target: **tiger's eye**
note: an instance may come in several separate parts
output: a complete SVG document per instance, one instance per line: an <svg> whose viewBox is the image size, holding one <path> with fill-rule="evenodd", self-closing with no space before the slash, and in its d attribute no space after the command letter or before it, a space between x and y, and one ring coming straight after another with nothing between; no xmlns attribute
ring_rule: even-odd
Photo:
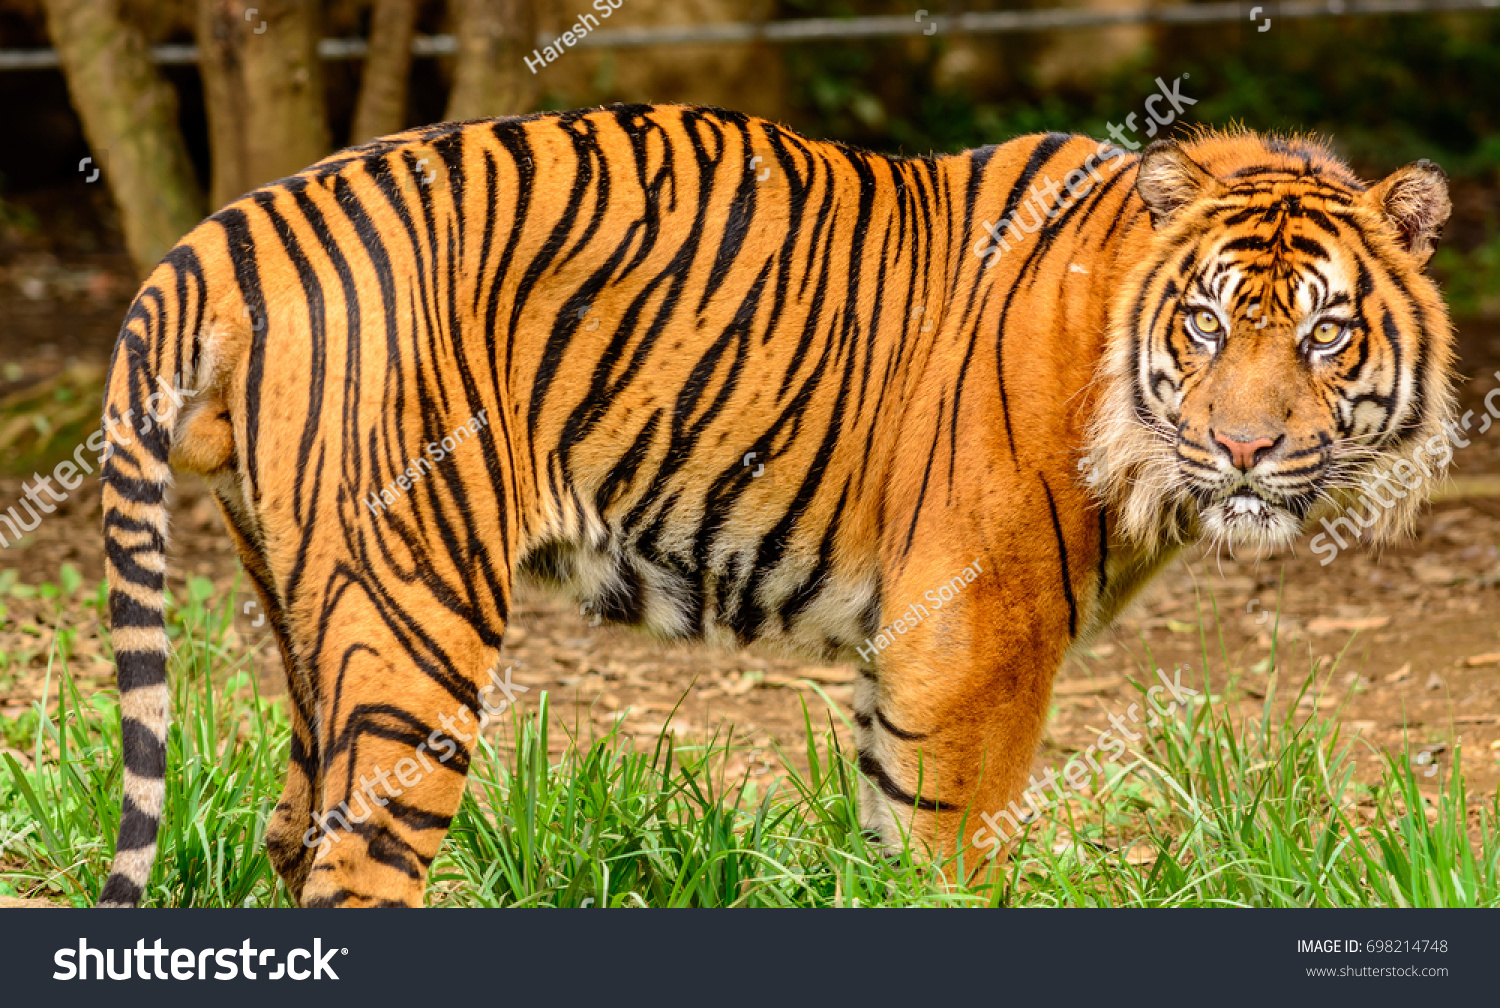
<svg viewBox="0 0 1500 1008"><path fill-rule="evenodd" d="M1200 332L1206 335L1216 334L1220 328L1219 318L1212 312L1205 310L1200 310L1194 317L1195 325Z"/></svg>
<svg viewBox="0 0 1500 1008"><path fill-rule="evenodd" d="M1313 330L1312 335L1313 341L1321 345L1327 345L1336 341L1343 334L1343 326L1333 321L1320 322Z"/></svg>

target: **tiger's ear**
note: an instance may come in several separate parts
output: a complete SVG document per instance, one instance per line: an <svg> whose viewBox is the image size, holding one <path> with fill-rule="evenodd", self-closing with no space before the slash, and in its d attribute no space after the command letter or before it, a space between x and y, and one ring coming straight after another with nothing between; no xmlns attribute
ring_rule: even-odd
<svg viewBox="0 0 1500 1008"><path fill-rule="evenodd" d="M1398 244L1421 264L1425 264L1432 254L1452 208L1448 190L1446 173L1437 165L1425 158L1398 169L1367 192L1364 198L1368 205L1392 224L1398 232Z"/></svg>
<svg viewBox="0 0 1500 1008"><path fill-rule="evenodd" d="M1147 147L1138 166L1136 190L1150 212L1154 229L1161 229L1184 207L1198 200L1219 195L1226 190L1222 183L1190 158L1176 143L1168 140L1157 140Z"/></svg>

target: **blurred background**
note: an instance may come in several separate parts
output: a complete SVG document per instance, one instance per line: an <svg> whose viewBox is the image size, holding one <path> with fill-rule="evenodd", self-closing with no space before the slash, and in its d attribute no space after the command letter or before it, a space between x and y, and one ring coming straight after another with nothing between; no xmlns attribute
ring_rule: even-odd
<svg viewBox="0 0 1500 1008"><path fill-rule="evenodd" d="M252 187L291 173L341 146L428 122L619 102L702 102L769 117L805 134L897 154L948 153L1043 129L1107 135L1165 82L1193 100L1169 132L1206 124L1322 133L1366 180L1423 156L1442 164L1450 176L1455 210L1433 264L1457 321L1466 410L1500 381L1500 12L1473 8L1355 17L1356 3L1333 0L1318 16L1292 17L1314 6L1200 4L1205 20L1149 18L1065 28L1037 26L1127 16L1139 0L1040 0L1004 9L986 0L926 0L934 8L873 0L0 0L0 510L19 500L23 479L69 454L98 423L101 372L138 277L205 214ZM1186 556L1115 631L1065 668L1040 765L1084 743L1142 665L1197 660L1207 626L1224 650L1213 675L1235 673L1234 701L1254 706L1277 665L1270 633L1280 622L1281 646L1322 669L1313 695L1375 745L1420 747L1428 766L1465 736L1485 755L1471 770L1487 791L1500 776L1500 691L1493 686L1500 648L1493 608L1500 579L1500 426L1457 454L1457 474L1411 542L1387 551L1351 550L1325 569L1303 547L1275 557ZM847 701L852 671L661 644L582 622L566 606L526 595L506 644L523 660L519 679L553 690L556 710L651 735L694 681L673 730L706 732L730 715L757 746L801 732L795 691L810 682L835 703ZM58 626L73 634L74 675L103 688L111 683L92 592L100 576L98 488L89 480L35 530L0 547L0 722L44 695L47 641ZM172 584L198 594L228 593L237 575L232 551L202 486L184 481L174 511ZM248 611L235 627L270 691L280 689L280 670L263 628ZM582 22L575 44L549 42Z"/></svg>

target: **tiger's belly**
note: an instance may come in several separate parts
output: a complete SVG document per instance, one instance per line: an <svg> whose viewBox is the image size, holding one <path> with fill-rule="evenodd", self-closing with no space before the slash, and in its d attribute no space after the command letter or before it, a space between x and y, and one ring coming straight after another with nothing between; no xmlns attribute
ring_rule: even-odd
<svg viewBox="0 0 1500 1008"><path fill-rule="evenodd" d="M663 544L613 538L597 544L580 536L550 539L527 552L517 573L578 603L582 617L596 625L603 622L634 627L664 640L700 640L729 650L755 645L827 662L859 660L856 649L875 631L880 606L878 578L873 569L861 576L822 569L816 557L784 557L774 564L756 565L757 540L748 537L743 549L721 547L705 561L695 560L691 552L665 549Z"/></svg>

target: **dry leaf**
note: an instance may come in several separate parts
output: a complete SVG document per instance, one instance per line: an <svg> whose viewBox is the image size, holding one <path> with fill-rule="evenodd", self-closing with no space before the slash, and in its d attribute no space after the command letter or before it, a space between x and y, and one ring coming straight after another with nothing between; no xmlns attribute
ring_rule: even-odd
<svg viewBox="0 0 1500 1008"><path fill-rule="evenodd" d="M1309 632L1316 635L1344 631L1356 631L1378 629L1387 625L1392 618L1388 615L1349 618L1317 617L1306 626Z"/></svg>

